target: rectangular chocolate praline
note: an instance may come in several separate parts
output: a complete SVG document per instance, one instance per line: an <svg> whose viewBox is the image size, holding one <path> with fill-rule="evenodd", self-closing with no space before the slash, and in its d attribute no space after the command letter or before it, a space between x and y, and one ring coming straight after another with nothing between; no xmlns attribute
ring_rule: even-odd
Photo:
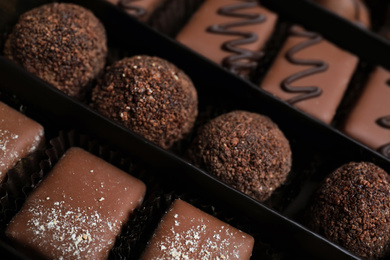
<svg viewBox="0 0 390 260"><path fill-rule="evenodd" d="M253 0L242 1L236 0L206 0L199 8L192 17L188 23L177 35L176 40L184 44L213 61L242 76L248 76L257 66L258 61L263 55L261 52L274 30L276 24L277 18L276 14L260 6L257 1Z"/></svg>
<svg viewBox="0 0 390 260"><path fill-rule="evenodd" d="M358 58L350 53L339 48L325 39L320 35L316 33L308 31L298 26L293 26L286 41L271 67L260 85L265 90L297 107L301 110L327 123L331 122L341 101L358 63Z"/></svg>
<svg viewBox="0 0 390 260"><path fill-rule="evenodd" d="M38 123L12 108L1 102L0 103L0 182L5 178L6 172L12 168L19 160L27 156L41 146L44 140L44 128Z"/></svg>
<svg viewBox="0 0 390 260"><path fill-rule="evenodd" d="M70 148L58 162L52 170L28 197L22 208L7 226L6 235L14 241L21 250L35 253L41 257L51 259L106 259L111 248L124 223L135 208L142 202L146 187L142 182L99 158L79 148Z"/></svg>
<svg viewBox="0 0 390 260"><path fill-rule="evenodd" d="M141 21L146 22L148 21L151 16L162 3L166 1L167 0L106 0L109 2L115 5L117 5L122 9L131 15L135 16L135 17Z"/></svg>
<svg viewBox="0 0 390 260"><path fill-rule="evenodd" d="M346 120L344 128L344 132L353 138L374 149L379 151L386 156L390 157L390 85L390 72L382 67L377 67L371 75L360 96L355 103Z"/></svg>
<svg viewBox="0 0 390 260"><path fill-rule="evenodd" d="M182 200L176 200L163 217L140 260L159 259L242 259L240 260L250 259L254 243L253 237L237 229L202 211Z"/></svg>

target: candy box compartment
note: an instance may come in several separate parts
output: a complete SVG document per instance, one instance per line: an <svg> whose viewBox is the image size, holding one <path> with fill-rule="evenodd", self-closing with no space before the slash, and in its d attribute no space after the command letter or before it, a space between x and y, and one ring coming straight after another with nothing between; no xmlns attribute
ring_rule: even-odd
<svg viewBox="0 0 390 260"><path fill-rule="evenodd" d="M187 162L184 157L184 152L193 137L193 134L169 151L164 150L92 110L88 105L70 98L6 59L0 56L0 90L18 97L37 115L54 124L56 128L76 128L105 144L122 151L130 156L147 163L160 170L156 175L171 181L170 185L180 190L188 190L196 194L205 201L216 205L227 212L233 212L236 217L249 221L250 225L262 231L262 235L270 244L297 255L328 259L334 257L341 259L354 258L351 254L316 234L308 230L296 221L315 185L333 170L350 161L372 161L390 173L390 160L385 158L361 145L332 128L302 113L261 90L256 86L228 72L168 38L152 30L113 6L103 1L82 0L77 2L93 11L104 24L107 32L109 47L114 58L142 54L159 56L172 62L187 73L194 82L198 92L200 115L195 126L197 127L216 115L236 109L247 110L260 113L268 116L277 123L290 142L293 154L293 166L290 178L270 199L263 203L258 202L224 184ZM294 22L299 18L300 24L313 24L306 12L310 8L316 14L323 15L324 21L352 29L352 37L361 38L371 46L379 45L390 50L389 46L377 39L372 35L302 0L296 1L304 10L292 9L287 13L282 7L289 1L274 0L261 2L266 6L273 8L286 18ZM9 32L20 13L50 1L31 1L27 4L22 1L4 1L0 1L0 13L5 15L0 17L0 32L4 35ZM358 54L372 62L382 63L382 55L370 56L368 51L358 50ZM322 28L329 39L333 40L341 32ZM354 52L358 48L349 45L350 41L334 40L343 42L345 48ZM8 244L0 241L5 252L14 253ZM313 25L314 30L322 27Z"/></svg>

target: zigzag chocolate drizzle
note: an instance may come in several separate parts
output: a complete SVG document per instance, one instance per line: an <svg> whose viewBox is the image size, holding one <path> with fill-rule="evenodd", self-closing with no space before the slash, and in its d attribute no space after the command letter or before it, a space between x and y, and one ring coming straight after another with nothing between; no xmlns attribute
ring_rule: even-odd
<svg viewBox="0 0 390 260"><path fill-rule="evenodd" d="M286 54L286 59L291 63L297 65L310 65L314 67L299 72L289 77L282 82L282 88L286 91L292 93L304 93L302 94L287 100L288 103L293 104L300 101L311 98L321 95L322 91L319 87L313 86L301 87L295 86L291 86L292 83L297 80L314 74L322 72L328 69L328 64L323 61L315 60L302 59L294 58L294 55L303 49L307 48L320 42L323 40L322 36L316 33L305 31L299 31L296 27L292 27L290 32L292 36L304 37L309 39L291 48Z"/></svg>
<svg viewBox="0 0 390 260"><path fill-rule="evenodd" d="M376 122L378 125L382 127L390 130L390 114L389 116L385 116L377 119ZM388 157L390 157L390 143L387 143L379 148L378 151L379 152L384 155Z"/></svg>
<svg viewBox="0 0 390 260"><path fill-rule="evenodd" d="M256 34L252 32L239 31L231 30L232 27L237 27L261 23L265 21L266 19L265 15L261 14L255 14L241 13L235 12L238 10L256 7L258 5L257 1L248 1L248 2L222 7L218 10L218 14L233 17L244 18L244 20L231 22L218 25L213 25L207 28L207 31L213 33L227 35L240 36L243 38L228 41L222 44L222 48L227 51L237 53L223 59L222 65L226 67L233 72L237 72L246 69L253 69L257 66L257 62L264 54L260 51L256 52L237 47L241 45L255 42L259 38Z"/></svg>
<svg viewBox="0 0 390 260"><path fill-rule="evenodd" d="M139 0L120 0L118 4L119 7L126 10L130 10L134 13L131 14L138 18L141 17L146 14L146 9L143 8L138 6L133 5L132 2L141 1Z"/></svg>

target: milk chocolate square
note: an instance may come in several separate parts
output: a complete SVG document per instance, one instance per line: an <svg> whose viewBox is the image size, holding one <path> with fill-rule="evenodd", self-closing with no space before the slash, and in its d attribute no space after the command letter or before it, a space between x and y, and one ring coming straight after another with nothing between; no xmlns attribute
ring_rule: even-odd
<svg viewBox="0 0 390 260"><path fill-rule="evenodd" d="M187 24L177 36L176 39L180 42L215 62L225 67L235 73L246 76L257 67L257 63L263 55L261 51L270 37L274 29L277 19L276 14L260 6L257 0L242 1L238 0L206 0L199 8Z"/></svg>
<svg viewBox="0 0 390 260"><path fill-rule="evenodd" d="M176 200L164 216L149 243L140 260L161 259L238 259L242 260L250 259L252 252L254 241L253 237L231 226L208 214L181 200Z"/></svg>
<svg viewBox="0 0 390 260"><path fill-rule="evenodd" d="M44 128L38 123L3 103L0 101L0 182L5 178L6 172L12 168L20 159L25 157L36 150L43 143L44 137Z"/></svg>
<svg viewBox="0 0 390 260"><path fill-rule="evenodd" d="M371 75L361 95L352 109L345 123L344 130L346 134L368 146L380 152L390 158L390 88L390 72L383 68L377 67Z"/></svg>
<svg viewBox="0 0 390 260"><path fill-rule="evenodd" d="M142 202L146 187L142 182L99 158L79 148L71 148L64 155L45 178L29 196L22 208L9 224L6 230L6 235L16 242L22 250L32 250L41 257L52 259L106 259L111 248L124 223L135 208Z"/></svg>
<svg viewBox="0 0 390 260"><path fill-rule="evenodd" d="M293 26L290 31L289 36L261 84L260 87L269 92L295 106L301 110L317 118L326 123L330 123L334 116L358 63L357 57L339 48L316 33L308 31L298 26Z"/></svg>
<svg viewBox="0 0 390 260"><path fill-rule="evenodd" d="M154 12L165 0L106 0L109 2L115 5L117 5L131 15L132 15L141 21L146 22L148 21L150 17Z"/></svg>

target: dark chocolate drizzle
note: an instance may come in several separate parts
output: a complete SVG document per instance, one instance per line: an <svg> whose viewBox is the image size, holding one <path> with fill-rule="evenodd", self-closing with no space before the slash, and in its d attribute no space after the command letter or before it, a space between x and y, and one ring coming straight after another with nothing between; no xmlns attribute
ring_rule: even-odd
<svg viewBox="0 0 390 260"><path fill-rule="evenodd" d="M146 9L143 8L132 4L134 2L139 1L141 0L120 0L118 4L119 7L125 10L129 10L132 11L132 15L133 15L138 18L139 18L145 15L146 13Z"/></svg>
<svg viewBox="0 0 390 260"><path fill-rule="evenodd" d="M389 116L385 116L377 119L376 122L378 125L382 127L390 130L390 114ZM379 152L384 155L390 158L390 143L386 143L388 144L382 145L382 146L378 148L378 152Z"/></svg>
<svg viewBox="0 0 390 260"><path fill-rule="evenodd" d="M325 71L328 69L328 64L323 61L318 60L314 60L302 59L294 58L294 55L303 49L307 48L320 42L324 39L318 33L311 32L298 30L296 27L292 27L290 33L291 35L295 36L308 38L308 40L301 43L291 48L286 54L286 59L291 63L297 65L308 65L315 66L308 69L304 70L292 75L284 80L281 85L283 90L287 92L294 93L304 93L301 95L299 95L290 99L286 100L288 103L293 104L297 102L316 97L322 94L322 89L316 86L308 86L304 87L292 86L291 84L297 80L311 75Z"/></svg>
<svg viewBox="0 0 390 260"><path fill-rule="evenodd" d="M376 120L376 123L383 128L388 129L390 130L390 115L382 117L381 117ZM386 143L388 144L383 145L377 149L378 152L390 158L390 143ZM389 78L386 82L387 85L390 86L390 80Z"/></svg>
<svg viewBox="0 0 390 260"><path fill-rule="evenodd" d="M226 35L241 36L241 38L224 42L222 48L227 51L236 53L223 59L222 65L235 73L244 70L250 70L256 68L258 60L265 54L260 51L256 52L237 47L241 45L255 42L258 38L257 33L231 30L232 27L236 27L257 24L264 22L266 19L265 15L261 14L253 14L235 12L238 10L256 7L258 5L257 1L251 0L246 2L228 6L223 6L218 10L218 14L233 17L244 18L244 20L217 25L213 25L207 28L207 31L213 33Z"/></svg>

